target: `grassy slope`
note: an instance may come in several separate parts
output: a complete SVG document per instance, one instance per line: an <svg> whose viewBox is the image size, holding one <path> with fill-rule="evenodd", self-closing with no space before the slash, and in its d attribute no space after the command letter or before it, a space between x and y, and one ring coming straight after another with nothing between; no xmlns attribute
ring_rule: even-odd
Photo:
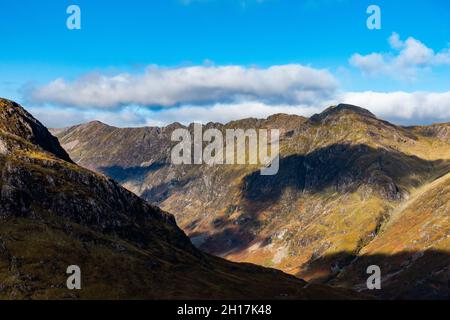
<svg viewBox="0 0 450 320"><path fill-rule="evenodd" d="M447 283L450 276L450 214L449 210L450 196L450 173L433 182L422 188L403 206L395 212L395 217L384 226L377 237L362 249L357 260L337 275L330 283L347 286L358 287L364 290L365 268L372 263L380 266L383 274L383 291L378 294L387 296L385 292L390 292L390 297L417 298L450 298L450 288ZM414 283L410 279L415 279Z"/></svg>

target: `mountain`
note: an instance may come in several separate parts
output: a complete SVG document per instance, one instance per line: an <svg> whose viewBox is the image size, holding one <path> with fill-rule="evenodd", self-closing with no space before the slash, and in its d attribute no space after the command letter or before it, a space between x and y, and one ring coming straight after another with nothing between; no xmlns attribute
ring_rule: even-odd
<svg viewBox="0 0 450 320"><path fill-rule="evenodd" d="M383 287L391 293L392 298L422 299L449 298L450 261L449 254L450 216L449 212L450 196L450 173L416 191L412 197L392 212L390 221L385 224L377 237L360 251L358 257L344 252L340 257L328 257L328 259L335 260L351 259L352 263L336 275L336 279L331 279L328 283L358 283L364 285L366 278L360 276L368 265L379 265L383 271L393 276L385 280Z"/></svg>
<svg viewBox="0 0 450 320"><path fill-rule="evenodd" d="M280 170L276 176L260 176L259 166L251 165L172 165L170 159L170 151L174 144L170 139L172 131L177 128L186 128L193 132L193 125L185 127L177 123L166 127L117 128L96 122L59 130L56 134L65 149L78 164L113 177L132 192L174 214L180 226L200 249L234 261L254 263L283 270L312 282L365 290L366 268L372 260L384 267L383 290L375 292L382 297L440 298L449 296L450 224L448 220L449 199L450 147L448 124L420 127L401 127L380 119L365 109L356 106L341 104L309 118L280 114L264 119L245 119L224 124L208 123L204 128L215 128L223 132L231 128L251 129L268 128L280 129Z"/></svg>
<svg viewBox="0 0 450 320"><path fill-rule="evenodd" d="M11 101L4 100L0 100L2 109L0 115L0 131L4 135L12 136L14 140L23 140L25 145L29 142L35 145L59 158L68 162L72 162L69 156L66 152L60 145L57 139L43 126L26 111L17 104ZM13 139L2 139L2 149L6 154L6 149L8 149L5 143L11 143ZM15 146L19 145L18 141L16 141Z"/></svg>
<svg viewBox="0 0 450 320"><path fill-rule="evenodd" d="M450 143L450 123L444 123L440 124L436 124L429 126L420 126L412 127L409 129L421 135L423 135L429 137L438 139L442 141Z"/></svg>
<svg viewBox="0 0 450 320"><path fill-rule="evenodd" d="M90 171L75 164L45 127L16 103L0 98L0 298L5 299L174 299L269 299L274 298L295 299L359 298L363 296L344 289L335 289L320 285L308 284L300 279L273 269L269 269L249 264L238 264L205 254L194 247L187 236L179 229L173 216L146 202L120 186L110 178ZM67 268L73 264L81 267L82 289L71 291L66 288Z"/></svg>

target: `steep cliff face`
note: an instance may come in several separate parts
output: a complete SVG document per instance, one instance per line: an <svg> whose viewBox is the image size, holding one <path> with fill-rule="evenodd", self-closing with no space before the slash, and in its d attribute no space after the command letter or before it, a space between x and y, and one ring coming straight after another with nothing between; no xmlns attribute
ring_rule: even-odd
<svg viewBox="0 0 450 320"><path fill-rule="evenodd" d="M64 149L60 145L57 139L53 136L50 133L42 124L17 104L15 102L0 98L1 111L0 114L0 130L4 133L11 134L34 144L45 150L66 161L71 162L70 158ZM3 150L5 153L7 148L5 142L3 141Z"/></svg>
<svg viewBox="0 0 450 320"><path fill-rule="evenodd" d="M445 135L446 125L415 128L404 128L379 119L363 108L349 105L338 105L308 119L296 116L276 115L266 119L246 119L225 124L207 124L204 128L216 128L222 131L231 128L251 129L266 128L280 129L280 170L276 176L260 176L258 166L242 165L212 166L202 165L177 166L170 163L171 133L179 124L163 128L119 129L96 123L61 130L58 134L60 141L77 163L113 177L129 190L175 214L179 225L189 235L196 246L210 253L236 261L245 261L278 268L311 281L358 287L361 279L339 283L337 275L363 253L366 247L380 239L394 217L398 217L396 229L407 229L409 219L402 210L416 194L450 171L450 145ZM424 224L425 243L420 242L424 250L440 250L439 239L449 236L448 229L438 230L430 224ZM442 269L440 264L430 263L423 272L410 274L410 285L403 288L401 294L405 296L421 295L413 283L424 281L426 275ZM406 264L416 253L404 243L405 254L393 257ZM404 270L400 269L390 275L390 280L401 279ZM390 289L384 292L387 297L397 294ZM443 214L438 220L443 224L447 223ZM446 244L446 253L450 252L450 247Z"/></svg>
<svg viewBox="0 0 450 320"><path fill-rule="evenodd" d="M12 299L33 298L137 298L162 299L179 298L192 299L231 298L235 299L250 298L349 298L358 296L347 290L337 290L322 286L312 286L305 289L306 282L278 271L247 264L236 264L204 254L194 247L188 238L177 226L173 216L146 202L120 186L111 179L83 168L73 163L57 142L41 124L17 104L1 98L0 108L0 298ZM69 291L66 286L66 268L71 265L79 265L82 273L82 290Z"/></svg>

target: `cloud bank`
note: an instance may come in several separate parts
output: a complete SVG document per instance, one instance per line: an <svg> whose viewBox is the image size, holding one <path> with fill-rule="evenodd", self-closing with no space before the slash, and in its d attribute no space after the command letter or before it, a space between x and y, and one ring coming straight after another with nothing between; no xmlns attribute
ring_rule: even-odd
<svg viewBox="0 0 450 320"><path fill-rule="evenodd" d="M297 114L299 115L310 116L323 110L324 106L315 107L300 105L296 106L284 105L268 105L257 102L242 102L244 103L226 104L216 104L205 106L184 106L176 108L168 108L160 110L154 110L132 106L128 106L116 111L107 109L99 110L80 109L74 108L35 107L29 108L32 114L49 127L56 128L64 127L96 120L115 126L122 127L159 126L164 126L171 123L176 122L187 124L194 122L202 123L215 122L226 123L230 121L253 117L256 118L265 118L276 113Z"/></svg>
<svg viewBox="0 0 450 320"><path fill-rule="evenodd" d="M93 120L99 120L118 127L163 126L175 122L186 124L193 122L218 122L225 123L231 121L250 117L265 118L276 113L296 114L308 117L323 110L328 106L343 103L353 104L366 108L379 117L401 124L416 124L448 121L450 117L450 91L446 92L377 92L368 91L364 92L354 92L336 93L332 99L320 102L315 105L290 105L286 104L270 105L261 102L217 103L209 105L187 105L157 110L135 106L127 106L117 110L111 109L91 109L44 107L33 107L29 110L49 127L62 127L82 123Z"/></svg>
<svg viewBox="0 0 450 320"><path fill-rule="evenodd" d="M344 103L349 103L365 107L381 118L390 120L406 124L415 124L445 121L450 120L450 91L444 92L414 92L410 93L401 91L395 92L376 92L369 91L365 92L349 92L341 95L340 100Z"/></svg>
<svg viewBox="0 0 450 320"><path fill-rule="evenodd" d="M170 68L152 65L139 74L122 73L113 75L99 73L86 75L72 81L60 78L44 85L27 89L26 96L32 112L50 127L62 127L96 119L117 126L163 126L173 122L189 123L194 122L225 122L250 117L264 118L275 113L284 113L308 116L320 112L328 106L343 103L358 105L368 109L381 118L401 124L417 124L450 121L450 90L442 92L422 91L409 92L403 91L379 92L370 91L354 92L341 91L338 79L330 71L297 64L286 64L263 68L234 65L228 66L197 66ZM366 74L413 80L422 70L430 70L438 66L450 66L450 47L436 52L411 36L403 41L397 33L393 33L389 39L391 53L374 53L367 55L355 54L349 59L350 64Z"/></svg>
<svg viewBox="0 0 450 320"><path fill-rule="evenodd" d="M337 81L330 72L305 66L295 64L274 66L265 69L237 66L199 66L176 68L164 68L156 66L149 66L142 75L134 75L125 73L112 76L93 74L80 78L72 82L68 82L61 78L41 87L33 88L27 93L31 104L51 104L82 108L89 108L112 109L128 105L137 105L151 107L171 107L188 104L234 103L244 101L256 101L268 104L311 104L329 98L336 90L338 86Z"/></svg>

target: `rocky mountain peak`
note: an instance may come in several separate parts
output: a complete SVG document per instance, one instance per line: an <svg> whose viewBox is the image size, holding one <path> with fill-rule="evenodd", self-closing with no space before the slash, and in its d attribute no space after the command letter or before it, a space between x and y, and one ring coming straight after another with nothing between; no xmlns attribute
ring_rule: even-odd
<svg viewBox="0 0 450 320"><path fill-rule="evenodd" d="M320 122L330 117L338 116L339 117L345 114L355 114L363 117L376 118L376 116L368 110L355 105L345 104L338 104L340 105L330 107L325 110L319 114L314 115L309 119L313 122Z"/></svg>
<svg viewBox="0 0 450 320"><path fill-rule="evenodd" d="M91 121L85 124L81 124L88 127L110 127L110 125L108 125L98 120L95 120Z"/></svg>
<svg viewBox="0 0 450 320"><path fill-rule="evenodd" d="M60 145L57 138L51 135L47 128L43 125L23 108L18 104L12 101L6 99L0 98L0 132L3 131L5 133L13 135L23 139L33 144L65 161L72 162L69 156L66 152Z"/></svg>

